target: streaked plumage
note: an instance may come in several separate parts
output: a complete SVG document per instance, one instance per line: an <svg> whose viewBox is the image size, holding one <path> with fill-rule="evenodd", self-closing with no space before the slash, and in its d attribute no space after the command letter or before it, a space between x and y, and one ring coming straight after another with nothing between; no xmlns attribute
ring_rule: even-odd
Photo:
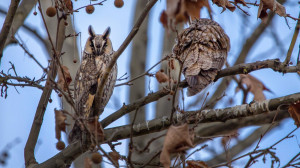
<svg viewBox="0 0 300 168"><path fill-rule="evenodd" d="M194 20L189 27L179 34L176 45L174 45L173 52L182 65L182 71L188 84L188 96L192 96L198 93L208 85L213 82L218 72L224 64L227 58L227 54L230 49L230 42L229 38L225 33L221 26L216 22L212 20L208 19L200 19L198 20Z"/></svg>
<svg viewBox="0 0 300 168"><path fill-rule="evenodd" d="M92 117L98 116L101 114L95 114L94 111L93 105L98 83L101 79L102 73L106 68L110 62L113 54L114 53L111 42L109 38L110 28L104 31L102 35L95 34L91 26L89 26L89 32L90 36L87 41L85 47L83 54L82 61L75 78L74 87L74 91L75 107L77 111L77 116L83 119L93 118ZM117 76L117 65L115 64L113 68L108 77L108 79L104 87L103 93L102 97L100 101L102 107L101 112L102 113L112 94L116 80ZM69 135L69 139L72 141L79 138L83 129L79 127L79 124L75 122L73 129Z"/></svg>

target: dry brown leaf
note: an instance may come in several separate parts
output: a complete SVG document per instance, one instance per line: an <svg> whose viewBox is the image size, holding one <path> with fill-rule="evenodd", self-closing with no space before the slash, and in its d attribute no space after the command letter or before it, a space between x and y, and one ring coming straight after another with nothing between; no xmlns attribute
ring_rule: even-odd
<svg viewBox="0 0 300 168"><path fill-rule="evenodd" d="M257 17L261 19L261 20L265 22L267 19L268 14L267 11L269 9L274 12L280 16L285 17L287 16L285 7L279 3L275 0L261 0L260 4L259 5L258 13Z"/></svg>
<svg viewBox="0 0 300 168"><path fill-rule="evenodd" d="M65 2L65 4L70 13L73 13L73 4L71 0L64 0Z"/></svg>
<svg viewBox="0 0 300 168"><path fill-rule="evenodd" d="M169 77L163 72L159 71L157 72L156 72L155 76L158 82L161 83L165 83L169 81Z"/></svg>
<svg viewBox="0 0 300 168"><path fill-rule="evenodd" d="M64 90L65 92L68 88L68 87L70 84L72 80L69 70L66 66L62 66L63 73L61 70L61 68L59 68L58 75L58 83L57 81L58 86Z"/></svg>
<svg viewBox="0 0 300 168"><path fill-rule="evenodd" d="M209 13L211 13L211 9L209 5L208 0L167 0L167 7L165 11L163 11L160 17L160 20L164 27L167 28L175 24L189 21L189 18L194 19L199 19L200 17L200 10L204 7L208 8Z"/></svg>
<svg viewBox="0 0 300 168"><path fill-rule="evenodd" d="M95 119L90 119L87 123L87 128L88 128L90 133L94 134L94 135L97 139L98 140L104 140L104 132L103 128L101 124L98 120L97 118Z"/></svg>
<svg viewBox="0 0 300 168"><path fill-rule="evenodd" d="M184 0L167 0L167 4L166 13L169 21L170 19L171 23L176 23L187 22L189 18L188 17L188 16L184 2L186 1Z"/></svg>
<svg viewBox="0 0 300 168"><path fill-rule="evenodd" d="M253 93L255 102L256 101L261 101L266 99L264 94L263 93L264 90L270 91L261 81L251 75L247 74L248 75L242 74L240 74L240 79L242 84L246 84L247 87L251 93Z"/></svg>
<svg viewBox="0 0 300 168"><path fill-rule="evenodd" d="M164 28L168 28L168 18L166 13L164 9L160 16L160 22L162 23Z"/></svg>
<svg viewBox="0 0 300 168"><path fill-rule="evenodd" d="M60 140L61 138L61 131L64 131L65 133L66 129L66 125L69 125L65 122L67 118L67 117L64 112L63 110L58 110L54 109L55 113L55 128L56 136L57 140Z"/></svg>
<svg viewBox="0 0 300 168"><path fill-rule="evenodd" d="M293 119L294 120L294 124L298 127L300 126L300 103L299 101L289 106L288 111L290 115Z"/></svg>
<svg viewBox="0 0 300 168"><path fill-rule="evenodd" d="M211 13L211 9L209 5L208 0L185 0L185 7L188 14L191 18L192 20L197 19L201 18L200 17L200 10L204 7L206 7L208 9L209 13Z"/></svg>
<svg viewBox="0 0 300 168"><path fill-rule="evenodd" d="M118 167L119 165L119 163L118 162L120 158L120 154L118 152L114 151L113 152L109 152L109 155L112 160L117 164Z"/></svg>
<svg viewBox="0 0 300 168"><path fill-rule="evenodd" d="M205 162L201 161L188 160L187 162L186 160L187 166L186 168L209 168L209 167Z"/></svg>
<svg viewBox="0 0 300 168"><path fill-rule="evenodd" d="M226 8L230 10L231 12L235 11L236 7L233 5L227 0L212 0L212 2L218 6L223 8L222 12L220 13L223 13L226 9Z"/></svg>
<svg viewBox="0 0 300 168"><path fill-rule="evenodd" d="M193 131L189 131L189 129L188 124L184 124L179 126L173 126L172 124L168 130L165 138L163 147L162 151L160 155L160 161L164 166L165 168L169 168L171 163L170 156L171 153L174 153L183 151L189 148L193 147L194 133Z"/></svg>
<svg viewBox="0 0 300 168"><path fill-rule="evenodd" d="M90 158L85 158L84 163L84 168L92 168L92 162Z"/></svg>

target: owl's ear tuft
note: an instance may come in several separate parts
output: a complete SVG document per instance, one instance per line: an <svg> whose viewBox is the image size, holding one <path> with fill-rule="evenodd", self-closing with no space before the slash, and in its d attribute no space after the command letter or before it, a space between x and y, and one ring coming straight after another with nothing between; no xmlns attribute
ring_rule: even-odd
<svg viewBox="0 0 300 168"><path fill-rule="evenodd" d="M103 34L103 38L106 39L109 37L111 30L109 26L104 32Z"/></svg>
<svg viewBox="0 0 300 168"><path fill-rule="evenodd" d="M90 25L89 24L88 30L89 34L91 37L95 37L96 35L94 30L92 26Z"/></svg>

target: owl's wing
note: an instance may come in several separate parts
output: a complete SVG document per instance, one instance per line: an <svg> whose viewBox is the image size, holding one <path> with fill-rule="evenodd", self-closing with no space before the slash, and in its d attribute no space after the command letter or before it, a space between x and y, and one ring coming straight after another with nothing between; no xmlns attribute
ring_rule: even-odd
<svg viewBox="0 0 300 168"><path fill-rule="evenodd" d="M75 88L74 92L75 104L78 114L77 115L81 117L88 117L91 112L95 94L97 90L98 78L98 72L96 66L92 66L88 64L86 60L83 60L75 78Z"/></svg>
<svg viewBox="0 0 300 168"><path fill-rule="evenodd" d="M200 30L195 30L187 35L188 39L192 39L193 42L189 48L184 50L184 55L188 56L183 63L183 72L187 81L189 85L188 92L188 97L196 94L199 92L212 82L217 74L217 72L221 69L225 62L227 57L227 52L229 48L228 42L229 40L226 34L224 34L223 30L214 25L208 25L206 26L202 26Z"/></svg>
<svg viewBox="0 0 300 168"><path fill-rule="evenodd" d="M110 99L111 96L113 92L117 77L117 64L115 64L111 71L105 84L103 89L103 93L100 100L100 105L101 109L100 110L100 114L93 114L93 116L98 116L103 112L105 107ZM100 75L98 79L98 81L102 80L102 75Z"/></svg>
<svg viewBox="0 0 300 168"><path fill-rule="evenodd" d="M189 67L187 67L184 74L187 82L188 82L189 86L188 91L188 96L192 96L196 94L206 87L208 85L213 82L214 79L218 72L222 67L224 64L227 54L228 53L221 50L214 50L205 46L199 45L200 50L197 50L197 54L198 56L193 65Z"/></svg>

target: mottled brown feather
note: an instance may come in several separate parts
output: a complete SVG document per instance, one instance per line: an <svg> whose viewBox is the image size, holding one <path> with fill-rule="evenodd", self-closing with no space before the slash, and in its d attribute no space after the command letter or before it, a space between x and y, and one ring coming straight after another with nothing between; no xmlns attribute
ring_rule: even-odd
<svg viewBox="0 0 300 168"><path fill-rule="evenodd" d="M102 80L103 73L106 69L110 62L113 54L114 53L110 39L108 38L109 34L109 29L105 31L105 36L95 34L91 27L89 27L89 32L90 36L87 41L85 47L82 58L81 64L78 70L75 78L74 87L74 93L75 107L77 112L77 116L84 122L88 119L101 115L94 112L95 95L97 90L98 83ZM110 98L113 92L114 87L117 77L117 65L115 64L110 73L107 82L105 83L103 93L99 103L101 107L100 111L102 113ZM81 133L86 130L76 121L72 130L69 135L69 141L71 142L77 139L81 139Z"/></svg>
<svg viewBox="0 0 300 168"><path fill-rule="evenodd" d="M230 42L229 38L224 31L220 25L216 22L212 20L208 19L200 19L198 20L194 20L189 27L185 29L180 33L176 44L174 45L173 52L182 65L183 73L189 86L188 89L188 96L192 96L198 93L208 85L213 82L218 72L224 64L227 58L227 54L230 49Z"/></svg>

